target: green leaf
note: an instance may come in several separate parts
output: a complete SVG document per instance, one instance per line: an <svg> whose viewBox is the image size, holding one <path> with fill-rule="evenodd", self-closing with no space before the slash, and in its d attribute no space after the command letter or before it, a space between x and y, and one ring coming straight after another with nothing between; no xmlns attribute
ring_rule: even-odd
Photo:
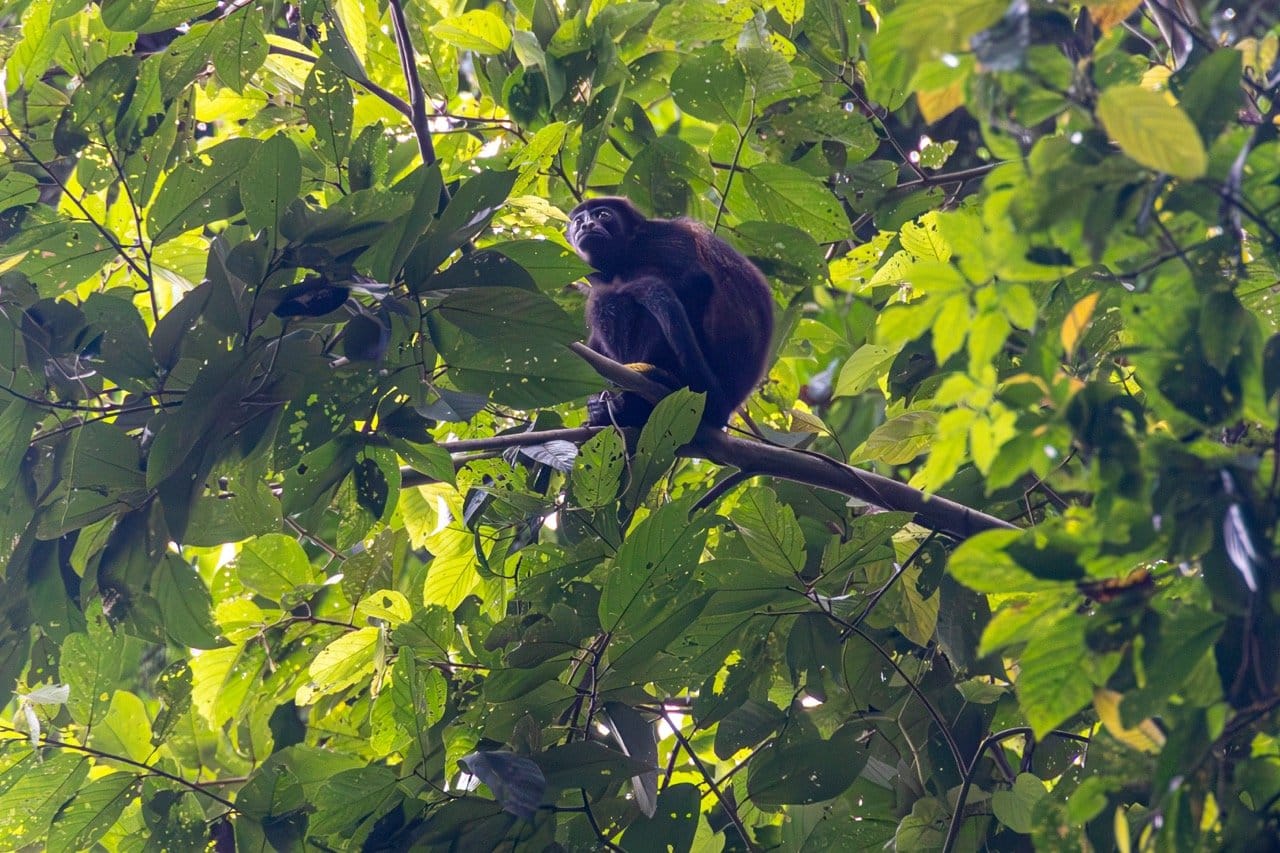
<svg viewBox="0 0 1280 853"><path fill-rule="evenodd" d="M798 574L805 568L805 546L803 533L791 507L780 503L772 489L757 486L740 497L730 516L752 555L763 565L782 574Z"/></svg>
<svg viewBox="0 0 1280 853"><path fill-rule="evenodd" d="M622 838L621 845L624 849L638 853L665 853L670 850L691 850L699 828L700 802L700 791L696 785L689 783L680 783L665 787L658 796L656 808L650 819L632 823Z"/></svg>
<svg viewBox="0 0 1280 853"><path fill-rule="evenodd" d="M876 428L853 454L851 462L877 461L889 464L906 464L930 448L937 436L938 415L929 411L916 411L905 413L887 421Z"/></svg>
<svg viewBox="0 0 1280 853"><path fill-rule="evenodd" d="M322 57L313 67L305 82L302 103L308 122L315 132L318 153L333 165L341 163L349 148L353 121L353 92L347 77L326 57Z"/></svg>
<svg viewBox="0 0 1280 853"><path fill-rule="evenodd" d="M694 501L686 499L664 505L635 526L628 534L614 560L614 569L608 576L600 597L599 620L606 630L615 630L628 615L634 616L633 610L648 590L681 577L689 577L697 564L706 539L706 527L690 520L689 513Z"/></svg>
<svg viewBox="0 0 1280 853"><path fill-rule="evenodd" d="M91 764L85 757L68 753L59 753L33 766L23 766L19 775L0 799L0 842L8 849L19 850L29 845L47 841L50 824L58 810L75 794L88 776Z"/></svg>
<svg viewBox="0 0 1280 853"><path fill-rule="evenodd" d="M1007 551L1023 537L1019 531L993 530L980 533L965 540L951 555L948 562L948 570L957 581L979 592L998 593L1031 592L1062 588L1062 582L1053 580L1042 580L1021 566Z"/></svg>
<svg viewBox="0 0 1280 853"><path fill-rule="evenodd" d="M753 16L753 10L748 0L688 0L684 2L667 4L663 6L654 22L652 33L656 38L673 40L685 44L706 41L716 41L735 36Z"/></svg>
<svg viewBox="0 0 1280 853"><path fill-rule="evenodd" d="M1043 782L1031 773L1021 773L1016 777L1012 789L996 791L991 797L991 804L994 815L1003 824L1018 833L1031 833L1036 825L1033 816L1037 806L1047 795Z"/></svg>
<svg viewBox="0 0 1280 853"><path fill-rule="evenodd" d="M380 639L380 629L375 627L364 627L338 637L319 652L308 668L310 681L298 689L298 704L311 704L318 699L333 694L359 681L370 677L373 672L375 651Z"/></svg>
<svg viewBox="0 0 1280 853"><path fill-rule="evenodd" d="M324 574L311 564L297 539L282 534L274 533L258 537L243 545L236 562L238 578L245 586L274 601L278 601L291 594L306 595L324 580Z"/></svg>
<svg viewBox="0 0 1280 853"><path fill-rule="evenodd" d="M858 348L843 365L837 379L834 392L834 396L852 396L874 388L886 372L888 367L897 355L897 351L889 347L872 344L867 344Z"/></svg>
<svg viewBox="0 0 1280 853"><path fill-rule="evenodd" d="M104 0L101 7L101 19L108 29L118 32L128 32L136 30L144 24L153 13L158 0Z"/></svg>
<svg viewBox="0 0 1280 853"><path fill-rule="evenodd" d="M302 169L296 144L284 134L276 134L265 141L253 152L240 176L239 193L245 216L252 227L259 229L276 229L285 208L298 196L301 187Z"/></svg>
<svg viewBox="0 0 1280 853"><path fill-rule="evenodd" d="M775 164L764 164L750 169L745 176L745 186L750 196L770 220L793 226L808 233L818 242L832 242L850 237L850 224L835 196L817 179L795 167Z"/></svg>
<svg viewBox="0 0 1280 853"><path fill-rule="evenodd" d="M1113 86L1103 91L1098 100L1097 115L1108 133L1126 154L1141 165L1186 180L1193 180L1204 175L1207 168L1207 155L1196 127L1181 109L1168 101L1164 95L1138 86Z"/></svg>
<svg viewBox="0 0 1280 853"><path fill-rule="evenodd" d="M137 796L141 787L139 778L132 773L118 772L94 780L79 791L73 799L62 808L53 822L47 840L51 849L77 850L90 848L117 822L123 811Z"/></svg>
<svg viewBox="0 0 1280 853"><path fill-rule="evenodd" d="M548 342L567 344L582 338L581 326L549 298L538 293L496 287L492 288L459 290L449 294L439 305L438 312L449 322L477 338L499 340L510 345L525 343L531 346L543 346Z"/></svg>
<svg viewBox="0 0 1280 853"><path fill-rule="evenodd" d="M111 265L119 258L118 252L106 235L89 223L59 221L29 227L16 239L0 245L0 255L11 257L19 251L27 253L16 266L44 296L60 296Z"/></svg>
<svg viewBox="0 0 1280 853"><path fill-rule="evenodd" d="M78 723L88 726L104 718L112 690L119 685L123 667L126 663L124 638L102 623L94 621L89 625L89 633L71 633L63 640L59 674L71 689L66 708Z"/></svg>
<svg viewBox="0 0 1280 853"><path fill-rule="evenodd" d="M573 496L576 502L582 507L596 507L612 503L617 495L626 461L625 446L617 430L608 429L597 434L581 446L571 478Z"/></svg>
<svg viewBox="0 0 1280 853"><path fill-rule="evenodd" d="M707 121L735 123L741 106L745 88L745 75L737 59L718 46L702 49L683 62L671 76L671 89L673 98L683 111Z"/></svg>
<svg viewBox="0 0 1280 853"><path fill-rule="evenodd" d="M674 463L676 450L692 439L700 423L705 397L687 389L679 389L659 402L643 428L632 464L632 478L625 495L628 506L636 506L645 498L652 487Z"/></svg>
<svg viewBox="0 0 1280 853"><path fill-rule="evenodd" d="M503 20L489 11L481 10L472 10L456 16L446 18L431 26L432 34L461 49L468 50L484 55L495 55L503 53L510 47L512 39L512 31Z"/></svg>
<svg viewBox="0 0 1280 853"><path fill-rule="evenodd" d="M158 244L196 227L231 217L241 210L238 181L239 176L261 144L257 139L237 138L223 142L188 158L167 176L147 217L147 227L153 241Z"/></svg>
<svg viewBox="0 0 1280 853"><path fill-rule="evenodd" d="M146 33L157 33L200 18L217 7L217 0L157 0L149 17L145 23L138 26L139 32Z"/></svg>
<svg viewBox="0 0 1280 853"><path fill-rule="evenodd" d="M1020 704L1037 738L1043 738L1047 732L1087 705L1093 696L1093 688L1086 660L1094 655L1084 642L1084 622L1079 618L1068 618L1049 625L1032 637L1020 657L1021 667L1017 687Z"/></svg>
<svg viewBox="0 0 1280 853"><path fill-rule="evenodd" d="M604 783L615 782L653 770L653 766L627 756L621 752L590 741L578 741L561 746L553 747L532 757L542 769L549 792L568 788L591 787Z"/></svg>
<svg viewBox="0 0 1280 853"><path fill-rule="evenodd" d="M860 742L856 726L841 727L829 740L817 738L784 745L778 742L771 743L753 757L748 769L747 786L752 802L762 806L819 802L836 796L852 784L871 756L870 750Z"/></svg>
<svg viewBox="0 0 1280 853"><path fill-rule="evenodd" d="M1206 145L1210 145L1234 116L1242 104L1243 94L1240 83L1242 74L1243 54L1239 49L1223 48L1215 51L1197 65L1180 93L1181 107L1198 128Z"/></svg>
<svg viewBox="0 0 1280 853"><path fill-rule="evenodd" d="M269 48L264 30L265 16L255 13L259 10L249 7L244 7L223 20L223 27L229 31L222 49L212 55L212 61L219 77L233 90L238 93L243 92L245 86L266 60Z"/></svg>
<svg viewBox="0 0 1280 853"><path fill-rule="evenodd" d="M38 183L34 177L23 172L15 171L10 171L0 177L0 210L8 210L12 208L33 204L39 200Z"/></svg>
<svg viewBox="0 0 1280 853"><path fill-rule="evenodd" d="M161 609L166 633L177 644L191 648L210 649L219 645L218 632L212 621L212 601L208 588L193 568L175 554L166 554L152 577L152 591Z"/></svg>

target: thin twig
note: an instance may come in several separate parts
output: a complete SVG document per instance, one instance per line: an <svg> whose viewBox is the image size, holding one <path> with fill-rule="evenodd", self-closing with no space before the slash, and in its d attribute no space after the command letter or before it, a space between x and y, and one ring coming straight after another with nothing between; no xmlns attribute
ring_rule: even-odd
<svg viewBox="0 0 1280 853"><path fill-rule="evenodd" d="M34 151L23 138L16 134L14 130L4 119L0 117L0 125L32 162L42 170L58 187L64 197L71 201L86 219L112 247L123 261L143 280L147 281L147 273L126 251L115 235L108 230L94 218L83 204L69 189L53 170L37 157Z"/></svg>
<svg viewBox="0 0 1280 853"><path fill-rule="evenodd" d="M239 815L239 811L233 801L207 791L202 785L156 767L124 756L117 755L86 746L66 742L44 735L42 740L46 745L79 752L99 758L138 768L150 775L161 777L183 786L195 793L208 797ZM27 734L9 725L0 724L0 731L21 735Z"/></svg>

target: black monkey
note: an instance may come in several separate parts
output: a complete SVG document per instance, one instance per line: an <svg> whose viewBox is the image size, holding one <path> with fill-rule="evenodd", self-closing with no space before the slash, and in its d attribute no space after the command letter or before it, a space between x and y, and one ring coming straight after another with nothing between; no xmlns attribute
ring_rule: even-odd
<svg viewBox="0 0 1280 853"><path fill-rule="evenodd" d="M626 198L608 197L585 201L572 210L567 237L581 257L598 270L589 277L591 285L587 303L588 347L602 354L645 371L649 377L673 387L688 386L707 395L703 421L716 427L723 426L760 381L765 371L773 325L773 300L767 280L751 262L701 224L687 219L647 219ZM634 393L605 392L588 404L590 424L642 425L653 407Z"/></svg>

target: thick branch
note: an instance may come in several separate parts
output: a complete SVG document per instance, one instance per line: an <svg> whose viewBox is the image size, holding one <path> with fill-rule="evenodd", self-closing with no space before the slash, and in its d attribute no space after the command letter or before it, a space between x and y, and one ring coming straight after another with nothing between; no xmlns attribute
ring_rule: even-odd
<svg viewBox="0 0 1280 853"><path fill-rule="evenodd" d="M855 468L830 457L732 437L721 430L701 426L692 443L681 450L680 456L701 458L740 469L744 475L774 477L826 489L849 496L886 510L911 512L919 524L959 541L986 530L1016 529L1015 525L954 501L931 495L889 478ZM669 392L663 386L577 342L569 346L609 380L654 402ZM532 432L443 444L452 453L537 445L554 439L582 441L599 430L587 428ZM406 468L401 471L403 486L421 485L436 481L425 474Z"/></svg>
<svg viewBox="0 0 1280 853"><path fill-rule="evenodd" d="M920 525L960 540L988 530L1016 528L1012 524L954 501L930 495L907 485L874 473L854 468L829 457L736 438L709 427L701 427L692 444L681 450L681 455L704 458L719 464L732 465L751 475L769 476L827 489L856 498L886 510L912 512Z"/></svg>

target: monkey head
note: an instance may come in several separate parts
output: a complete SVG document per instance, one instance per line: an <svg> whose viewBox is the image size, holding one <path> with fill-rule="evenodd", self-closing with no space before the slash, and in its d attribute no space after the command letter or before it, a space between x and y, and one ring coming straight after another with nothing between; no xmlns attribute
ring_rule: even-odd
<svg viewBox="0 0 1280 853"><path fill-rule="evenodd" d="M571 211L567 234L568 240L581 257L605 275L614 275L625 271L621 268L631 261L629 248L638 226L647 220L628 199L615 197L606 197L584 201Z"/></svg>

